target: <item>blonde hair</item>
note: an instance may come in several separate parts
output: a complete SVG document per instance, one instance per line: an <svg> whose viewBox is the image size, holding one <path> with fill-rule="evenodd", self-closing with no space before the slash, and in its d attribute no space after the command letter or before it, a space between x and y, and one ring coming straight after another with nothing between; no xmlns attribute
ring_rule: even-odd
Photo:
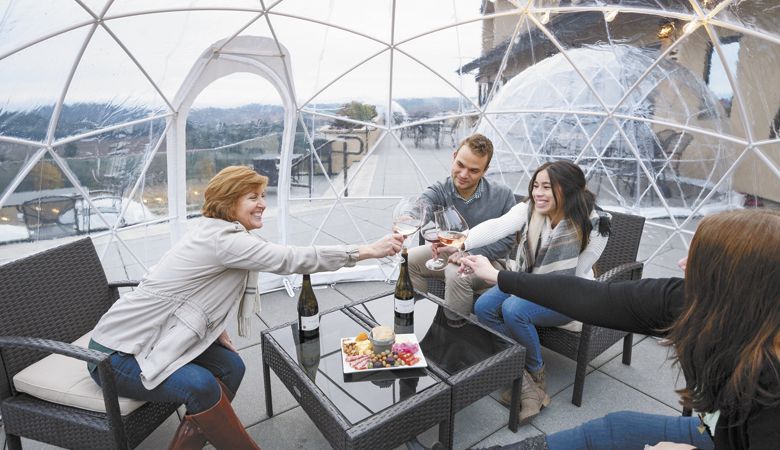
<svg viewBox="0 0 780 450"><path fill-rule="evenodd" d="M265 189L268 182L268 178L245 166L230 166L223 169L209 181L204 194L205 200L202 210L203 217L216 218L228 221L236 220L234 211L236 203L241 196L247 193Z"/></svg>

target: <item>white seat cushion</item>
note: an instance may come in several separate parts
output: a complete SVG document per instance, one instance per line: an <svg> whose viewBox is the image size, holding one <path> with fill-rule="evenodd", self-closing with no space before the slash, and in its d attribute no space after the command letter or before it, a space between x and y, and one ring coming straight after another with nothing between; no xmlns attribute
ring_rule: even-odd
<svg viewBox="0 0 780 450"><path fill-rule="evenodd" d="M46 401L98 412L106 412L104 401L101 389L90 376L86 362L77 359L56 354L52 354L22 370L13 377L13 382L16 390ZM121 415L127 415L141 406L146 402L122 397L118 397ZM87 348L91 332L78 339L72 344Z"/></svg>
<svg viewBox="0 0 780 450"><path fill-rule="evenodd" d="M562 329L573 332L581 332L583 324L579 321L571 321L569 323L555 327Z"/></svg>

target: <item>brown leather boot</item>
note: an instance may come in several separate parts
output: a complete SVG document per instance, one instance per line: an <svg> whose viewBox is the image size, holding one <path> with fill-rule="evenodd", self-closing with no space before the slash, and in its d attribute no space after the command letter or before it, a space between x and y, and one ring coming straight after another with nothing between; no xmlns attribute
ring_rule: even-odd
<svg viewBox="0 0 780 450"><path fill-rule="evenodd" d="M188 415L185 415L181 421L177 429L173 439L169 445L168 450L202 450L206 443L206 439L197 426Z"/></svg>
<svg viewBox="0 0 780 450"><path fill-rule="evenodd" d="M228 398L228 399L231 403L235 396L235 393L232 393L227 387L221 380L221 379L217 378L217 381L220 386L222 391Z"/></svg>
<svg viewBox="0 0 780 450"><path fill-rule="evenodd" d="M212 445L218 450L260 450L260 448L253 440L246 431L231 405L225 387L217 404L209 409L200 413L187 416L197 424L201 431Z"/></svg>
<svg viewBox="0 0 780 450"><path fill-rule="evenodd" d="M205 437L197 426L187 414L182 419L170 444L168 450L201 450L207 442ZM221 380L217 377L217 381L220 386L221 390L231 403L234 398L235 394L231 392Z"/></svg>

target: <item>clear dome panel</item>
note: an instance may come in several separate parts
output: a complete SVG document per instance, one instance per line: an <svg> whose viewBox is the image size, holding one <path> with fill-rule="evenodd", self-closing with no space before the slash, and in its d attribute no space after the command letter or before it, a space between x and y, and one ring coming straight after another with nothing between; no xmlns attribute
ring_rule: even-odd
<svg viewBox="0 0 780 450"><path fill-rule="evenodd" d="M735 0L730 2L726 7L721 9L713 18L717 21L723 21L733 25L744 27L749 30L758 32L760 34L768 35L776 39L780 39L780 14L778 14L778 5L776 1L772 0L753 0L748 2ZM706 0L702 0L701 3L705 13L709 14L719 6L722 1Z"/></svg>
<svg viewBox="0 0 780 450"><path fill-rule="evenodd" d="M261 1L257 0L168 0L163 3L155 0L114 0L106 16L111 17L121 15L134 14L158 11L210 9L227 8L234 10L251 10L262 11Z"/></svg>
<svg viewBox="0 0 780 450"><path fill-rule="evenodd" d="M393 95L395 99L412 98L434 107L438 103L442 107L432 109L420 115L410 116L410 120L449 116L455 114L473 113L478 110L478 84L471 75L462 73L460 68L479 57L483 47L481 43L482 22L478 21L424 35L398 45L394 60L393 81Z"/></svg>
<svg viewBox="0 0 780 450"><path fill-rule="evenodd" d="M27 145L13 143L0 141L0 194L4 194L13 181L14 182L25 165L31 158L35 157L40 150L40 148Z"/></svg>
<svg viewBox="0 0 780 450"><path fill-rule="evenodd" d="M604 205L614 205L640 211L649 217L672 216L686 216L698 208L706 197L710 203L728 202L728 197L723 195L730 186L727 179L725 183L719 183L733 161L733 151L718 140L701 134L693 134L684 130L669 128L657 129L651 123L635 120L612 121L608 120L593 140L599 152L596 159L586 152L578 162L585 169L590 189L599 196L599 201Z"/></svg>
<svg viewBox="0 0 780 450"><path fill-rule="evenodd" d="M122 200L122 206L125 210L122 216L123 226L136 228L140 226L135 224L146 224L150 226L160 223L164 223L171 215L169 208L168 193L167 155L165 151L165 143L164 139L158 150L151 159L147 159L148 167L134 187L135 191L130 191Z"/></svg>
<svg viewBox="0 0 780 450"><path fill-rule="evenodd" d="M106 0L86 0L81 2L88 8L96 15L100 15L104 12L106 5L109 2Z"/></svg>
<svg viewBox="0 0 780 450"><path fill-rule="evenodd" d="M517 16L498 17L491 19L487 19L482 22L484 28L482 40L483 49L491 49L483 52L480 57L465 64L459 70L464 73L473 73L480 84L479 89L479 105L488 104L499 88L507 78L520 71L527 65L532 65L546 57L543 52L536 53L535 48L538 43L548 40L536 26L529 20L527 15L521 15L518 20ZM492 35L484 31L494 28Z"/></svg>
<svg viewBox="0 0 780 450"><path fill-rule="evenodd" d="M107 18L106 23L137 60L168 100L172 101L193 66L200 55L218 41L232 36L258 16L258 13L241 11L188 10L155 13L111 19ZM141 34L138 30L146 30Z"/></svg>
<svg viewBox="0 0 780 450"><path fill-rule="evenodd" d="M486 8L493 8L493 3L484 2L480 0L471 0L454 2L450 0L434 0L421 2L413 0L396 0L395 5L395 42L401 42L418 35L443 27L466 21L482 19L482 8L484 3ZM504 2L499 2L507 7L514 8Z"/></svg>
<svg viewBox="0 0 780 450"><path fill-rule="evenodd" d="M691 5L692 0L586 0L532 0L532 4L537 8L548 8L572 6L577 8L586 7L597 7L602 8L606 6L615 7L615 9L626 8L639 8L647 10L649 14L657 11L662 11L680 13L695 13ZM522 7L525 2L521 2Z"/></svg>
<svg viewBox="0 0 780 450"><path fill-rule="evenodd" d="M441 74L426 67L416 60L399 51L394 53L393 66L393 98L402 104L407 103L416 105L403 122L417 122L432 119L443 119L460 114L473 114L478 111L477 100L477 84L467 75L459 79L454 71L458 68L458 63L452 64L450 74Z"/></svg>
<svg viewBox="0 0 780 450"><path fill-rule="evenodd" d="M170 232L168 222L142 225L117 231L117 235L103 234L92 237L97 253L102 256L102 262L108 280L140 279L148 272L148 268L157 263L165 252L171 247Z"/></svg>
<svg viewBox="0 0 780 450"><path fill-rule="evenodd" d="M74 187L64 172L49 155L45 154L31 169L8 198L3 206L3 216L11 220L4 220L0 243L10 243L21 240L32 241L48 240L83 234L85 224L82 213L84 204L80 191ZM12 215L13 208L17 212Z"/></svg>
<svg viewBox="0 0 780 450"><path fill-rule="evenodd" d="M12 136L37 141L44 141L52 112L62 92L74 60L89 30L85 27L59 35L6 57L0 60L0 85L13 88L0 90L0 135ZM53 54L58 55L59 63L50 59ZM49 63L46 67L42 69L42 61Z"/></svg>
<svg viewBox="0 0 780 450"><path fill-rule="evenodd" d="M450 136L443 135L443 128L441 138L442 144L438 149L425 138L422 145L412 145L411 139L404 137L404 129L393 131L384 144L383 152L392 151L393 163L389 165L385 163L385 178L389 180L383 191L377 191L377 196L381 192L394 195L413 195L418 194L431 184L446 178L452 170L452 154L460 140L453 142ZM397 178L403 173L407 173L403 179ZM412 159L404 159L408 152ZM408 175L413 174L413 179Z"/></svg>
<svg viewBox="0 0 780 450"><path fill-rule="evenodd" d="M406 196L419 194L430 184L449 175L449 170L443 170L451 160L452 151L450 146L437 149L430 145L416 147L407 145L407 141L401 138L398 132L394 131L388 134L367 161L366 167L377 167L369 179L365 174L359 174L365 179L374 180L370 193L376 196Z"/></svg>
<svg viewBox="0 0 780 450"><path fill-rule="evenodd" d="M334 199L338 196L366 196L371 195L372 175L377 169L375 165L377 160L364 161L378 141L386 142L385 131L375 126L360 126L348 123L335 122L328 124L321 123L318 117L303 113L302 117L308 129L314 119L316 128L313 133L309 130L319 158L329 175L325 176L315 158L314 178L311 198L324 197ZM370 154L375 154L377 150Z"/></svg>
<svg viewBox="0 0 780 450"><path fill-rule="evenodd" d="M294 201L290 202L290 217L288 223L288 243L295 245L335 245L371 242L389 233L392 227L392 211L398 199L354 199L347 197L335 203L329 199ZM358 263L376 265L376 261L368 260ZM265 236L266 226L259 233Z"/></svg>
<svg viewBox="0 0 780 450"><path fill-rule="evenodd" d="M130 226L164 217L167 213L158 214L149 209L141 196L132 194L135 187L137 194L144 191L146 183L160 177L160 169L164 175L166 167L164 153L153 153L161 138L165 128L164 120L156 120L116 129L111 131L64 144L53 149L64 160L85 191L89 193L90 201L83 204L81 214L82 219L81 232L89 233ZM156 175L144 170L147 166L155 167Z"/></svg>
<svg viewBox="0 0 780 450"><path fill-rule="evenodd" d="M140 119L164 114L169 111L168 106L150 82L110 35L99 27L91 38L75 73L66 95L63 109L57 125L55 135L59 138L76 135ZM116 89L121 83L122 89Z"/></svg>
<svg viewBox="0 0 780 450"><path fill-rule="evenodd" d="M377 102L381 99L387 97L388 87L389 54L386 50L388 46L356 34L303 19L297 19L280 15L270 14L270 20L279 41L290 53L288 61L292 73L298 105L304 106L308 103L344 103L350 100L356 100ZM245 35L257 35L273 37L264 19L257 22L241 33Z"/></svg>
<svg viewBox="0 0 780 450"><path fill-rule="evenodd" d="M545 15L537 18L550 34L552 39L547 36L540 27L533 31L534 22L528 20L530 33L522 35L522 39L514 45L513 51L520 54L529 51L530 46L534 47L533 53L538 57L543 54L547 57L555 55L562 50L566 50L599 43L606 44L611 43L608 26L605 21L603 13L598 11L576 13L552 14L548 20Z"/></svg>
<svg viewBox="0 0 780 450"><path fill-rule="evenodd" d="M780 108L780 93L777 88L780 79L777 72L780 67L780 51L778 45L752 35L734 33L733 31L716 27L712 27L718 38L719 46L708 52L707 76L711 85L726 85L730 80L724 80L727 74L726 66L732 75L735 89L731 90L724 89L715 92L728 111L736 133L755 142L771 138L775 120ZM744 110L738 102L737 92L745 106ZM747 130L744 124L749 124Z"/></svg>
<svg viewBox="0 0 780 450"><path fill-rule="evenodd" d="M623 61L623 66L613 66L613 70L617 69L619 81L614 84L630 94L623 100L616 112L622 117L630 116L674 124L678 124L719 134L730 134L732 128L723 101L717 92L724 92L721 96L730 96L731 87L728 82L713 81L709 83L704 77L705 61L702 55L713 45L702 28L687 34L682 31L686 27L680 23L662 22L657 29L670 30L669 35L638 49L620 44L612 47L616 58ZM653 31L654 26L644 31L642 35L659 35ZM620 34L614 33L617 43L622 40Z"/></svg>
<svg viewBox="0 0 780 450"><path fill-rule="evenodd" d="M441 108L447 104L453 105L452 99L430 99L426 102L418 102L412 99L408 99L403 103L408 103L409 119L404 122L397 121L394 132L406 148L413 149L455 150L462 140L470 134L477 117L476 113L472 115L458 116L451 116L445 119L433 120L424 118L432 109Z"/></svg>
<svg viewBox="0 0 780 450"><path fill-rule="evenodd" d="M777 199L780 198L780 143L775 136L774 140L755 147L755 149L748 152L745 157L737 166L734 173L734 191L736 191L736 203L749 208L770 208L777 209L780 203Z"/></svg>
<svg viewBox="0 0 780 450"><path fill-rule="evenodd" d="M599 142L594 142L592 138L602 126L603 116L596 115L564 113L528 113L507 112L486 114L485 119L480 125L478 130L490 138L494 144L494 156L488 174L497 173L501 180L510 186L514 192L527 195L527 184L536 167L552 158L572 159L597 155Z"/></svg>
<svg viewBox="0 0 780 450"><path fill-rule="evenodd" d="M301 105L301 109L309 113L320 113L324 119L330 115L330 120L337 122L339 127L345 127L349 128L355 125L365 124L370 126L375 123L385 124L384 116L380 116L380 111L387 108L390 85L390 52L384 52L379 55L349 71L318 94L305 105ZM347 125L347 120L360 122L357 124Z"/></svg>
<svg viewBox="0 0 780 450"><path fill-rule="evenodd" d="M42 0L33 2L4 2L0 7L0 55L0 59L9 53L51 34L56 33L73 26L87 22L91 22L94 18L75 2L65 2L58 0Z"/></svg>
<svg viewBox="0 0 780 450"><path fill-rule="evenodd" d="M346 134L341 138L328 133L330 120L314 114L300 113L298 117L293 150L293 163L291 169L292 182L290 188L290 198L296 200L303 199L307 200L319 196L334 198L340 193L335 190L335 176L343 171L345 156L349 159L349 148L344 152L344 146L348 140L347 136L354 137L353 141L363 143L353 152L364 154L367 150L365 146L365 129L363 134L356 132L351 136ZM334 161L335 155L339 157L338 161Z"/></svg>
<svg viewBox="0 0 780 450"><path fill-rule="evenodd" d="M336 31L339 27L369 36L385 43L390 43L392 20L392 2L388 0L375 1L370 4L370 13L365 13L366 3L360 0L349 0L334 2L313 2L305 0L285 0L271 8L272 23L276 23L275 17L280 14L289 15L334 25L330 32ZM306 36L309 44L319 43L315 36L302 34ZM352 50L351 45L342 48L342 53L345 48ZM353 39L358 38L353 34Z"/></svg>

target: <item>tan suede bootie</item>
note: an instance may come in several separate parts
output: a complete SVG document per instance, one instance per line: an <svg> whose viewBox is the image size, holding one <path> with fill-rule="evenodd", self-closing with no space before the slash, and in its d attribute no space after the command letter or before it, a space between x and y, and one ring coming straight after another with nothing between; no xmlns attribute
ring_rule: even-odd
<svg viewBox="0 0 780 450"><path fill-rule="evenodd" d="M544 366L539 371L532 373L526 370L523 371L523 379L521 395L520 416L520 424L526 424L540 413L541 409L549 405L551 400L545 391L545 381ZM503 390L499 401L506 406L511 406L511 388Z"/></svg>

